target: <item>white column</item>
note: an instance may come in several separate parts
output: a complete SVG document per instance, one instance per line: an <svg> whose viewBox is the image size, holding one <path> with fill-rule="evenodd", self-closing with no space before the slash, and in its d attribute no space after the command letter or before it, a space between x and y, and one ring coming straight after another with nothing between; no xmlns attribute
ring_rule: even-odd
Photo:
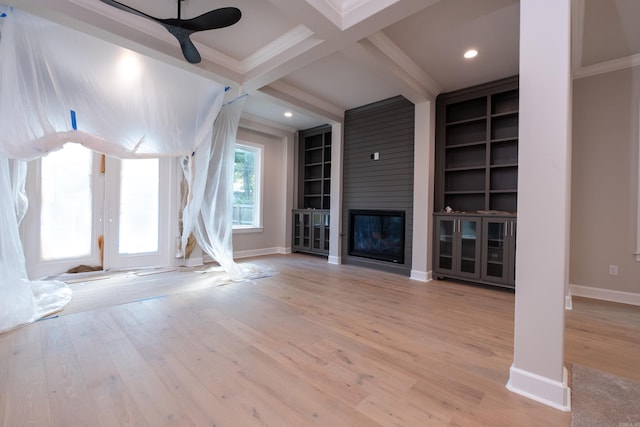
<svg viewBox="0 0 640 427"><path fill-rule="evenodd" d="M570 391L564 366L564 317L565 287L568 280L568 266L570 213L571 117L571 70L570 66L571 0L520 0L520 78L519 147L518 224L517 244L514 358L507 387L512 391L562 410L570 410Z"/></svg>
<svg viewBox="0 0 640 427"><path fill-rule="evenodd" d="M330 232L330 238L328 262L332 264L341 264L342 232L342 163L343 141L343 124L340 122L332 122L331 149L331 181Z"/></svg>
<svg viewBox="0 0 640 427"><path fill-rule="evenodd" d="M415 104L414 137L414 177L413 210L412 258L411 279L427 282L431 280L432 270L433 209L434 187L435 126L435 99Z"/></svg>

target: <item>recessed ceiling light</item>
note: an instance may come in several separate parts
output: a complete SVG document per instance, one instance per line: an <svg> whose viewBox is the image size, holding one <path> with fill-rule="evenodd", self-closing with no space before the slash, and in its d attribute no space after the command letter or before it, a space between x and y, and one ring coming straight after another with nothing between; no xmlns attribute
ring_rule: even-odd
<svg viewBox="0 0 640 427"><path fill-rule="evenodd" d="M289 111L288 111L284 113L284 116L288 118L292 117L293 115L293 113Z"/></svg>
<svg viewBox="0 0 640 427"><path fill-rule="evenodd" d="M478 55L478 51L473 49L470 49L464 53L464 58L469 59L476 57Z"/></svg>

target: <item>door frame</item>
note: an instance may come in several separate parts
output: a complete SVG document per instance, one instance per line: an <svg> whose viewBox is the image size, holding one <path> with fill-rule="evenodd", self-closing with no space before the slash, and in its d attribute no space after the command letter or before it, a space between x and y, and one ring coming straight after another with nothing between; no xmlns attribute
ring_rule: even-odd
<svg viewBox="0 0 640 427"><path fill-rule="evenodd" d="M94 193L92 200L93 217L91 239L91 253L88 257L46 261L41 260L40 249L41 163L40 159L33 160L28 163L26 185L29 207L20 227L20 231L28 276L31 280L62 273L80 265L99 266L101 262L101 256L97 238L103 234L105 243L103 269L123 269L137 267L177 266L176 258L177 248L176 243L179 238L178 221L179 203L178 198L181 173L177 158L161 158L159 191L160 205L159 231L165 230L160 235L159 248L164 248L163 253L158 255L158 261L148 265L133 265L141 261L141 257L129 256L134 262L118 262L106 247L108 227L104 226L103 221L107 221L109 212L105 212L106 199L113 196L107 194L114 185L109 186L106 182L107 177L101 170L102 154L93 151L93 171L91 182ZM107 157L104 164L109 163Z"/></svg>

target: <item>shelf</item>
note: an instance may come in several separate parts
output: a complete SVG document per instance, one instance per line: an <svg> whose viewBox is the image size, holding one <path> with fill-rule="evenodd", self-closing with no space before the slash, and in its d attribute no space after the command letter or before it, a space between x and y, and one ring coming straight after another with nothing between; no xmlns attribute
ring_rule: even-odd
<svg viewBox="0 0 640 427"><path fill-rule="evenodd" d="M445 172L455 172L466 171L481 170L485 170L487 166L481 165L483 166L462 167L454 168L447 168L446 167Z"/></svg>
<svg viewBox="0 0 640 427"><path fill-rule="evenodd" d="M492 139L489 141L493 144L498 143L513 142L517 143L518 139L517 135L516 137L513 137L501 138Z"/></svg>
<svg viewBox="0 0 640 427"><path fill-rule="evenodd" d="M452 145L448 145L444 148L447 150L455 149L460 148L476 146L486 146L486 140L481 140L477 141L469 142L458 144Z"/></svg>
<svg viewBox="0 0 640 427"><path fill-rule="evenodd" d="M502 194L517 193L517 189L507 189L505 190L490 190L489 192L492 194Z"/></svg>
<svg viewBox="0 0 640 427"><path fill-rule="evenodd" d="M497 118L515 115L517 115L519 114L518 110L512 110L514 111L509 111L497 113L492 114L491 117L493 118Z"/></svg>
<svg viewBox="0 0 640 427"><path fill-rule="evenodd" d="M445 191L444 193L447 195L465 195L470 194L468 195L475 194L480 194L484 195L486 191L482 190L477 190L479 191Z"/></svg>
<svg viewBox="0 0 640 427"><path fill-rule="evenodd" d="M479 117L474 117L467 119L455 121L447 122L446 125L447 127L452 126L463 124L471 123L479 121L485 121L486 123L486 116L477 116Z"/></svg>
<svg viewBox="0 0 640 427"><path fill-rule="evenodd" d="M305 150L306 152L322 150L323 148L322 146L319 146L315 147L305 148Z"/></svg>
<svg viewBox="0 0 640 427"><path fill-rule="evenodd" d="M518 164L516 163L507 163L503 164L492 164L491 163L490 168L505 168L518 167Z"/></svg>

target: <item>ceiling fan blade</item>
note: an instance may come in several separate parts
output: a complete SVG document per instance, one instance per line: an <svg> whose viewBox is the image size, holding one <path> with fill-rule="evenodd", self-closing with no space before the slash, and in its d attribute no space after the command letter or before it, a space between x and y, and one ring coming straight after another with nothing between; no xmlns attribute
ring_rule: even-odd
<svg viewBox="0 0 640 427"><path fill-rule="evenodd" d="M156 22L164 26L179 42L184 56L187 61L194 64L201 62L201 57L197 49L189 37L193 32L209 30L227 27L236 23L241 19L241 12L238 8L232 7L226 7L213 10L191 19L182 19L178 18L162 19L154 17L114 0L99 0L102 2L116 8L145 18Z"/></svg>
<svg viewBox="0 0 640 427"><path fill-rule="evenodd" d="M240 20L242 15L240 9L233 7L224 7L207 12L197 17L189 19L156 19L159 22L181 27L189 30L193 32L224 28L232 25L236 23Z"/></svg>
<svg viewBox="0 0 640 427"><path fill-rule="evenodd" d="M201 62L201 56L189 36L194 32L190 30L182 27L169 24L161 20L157 21L166 28L179 42L184 56L187 61L193 64Z"/></svg>
<svg viewBox="0 0 640 427"><path fill-rule="evenodd" d="M194 64L201 62L201 57L197 49L192 42L188 36L178 39L183 53L183 55L188 62Z"/></svg>

